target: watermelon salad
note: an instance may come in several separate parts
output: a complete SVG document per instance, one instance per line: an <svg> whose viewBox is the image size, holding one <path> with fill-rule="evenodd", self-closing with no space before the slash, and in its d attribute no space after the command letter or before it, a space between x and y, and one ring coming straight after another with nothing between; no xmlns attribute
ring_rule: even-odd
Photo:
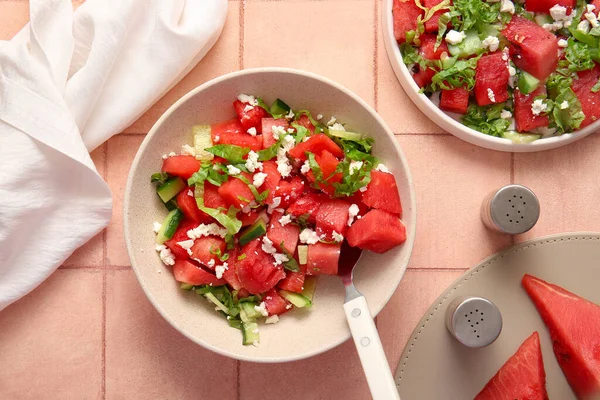
<svg viewBox="0 0 600 400"><path fill-rule="evenodd" d="M161 171L152 175L151 181L156 183L158 196L168 212L162 223L155 222L156 249L164 264L172 267L173 275L183 289L193 291L205 297L227 320L229 325L242 331L244 344L259 346L258 322L277 323L281 315L295 308L307 308L312 305L317 275L336 275L342 243L381 254L406 241L406 230L401 221L402 208L395 179L391 172L372 155L373 139L349 130L332 116L325 124L322 114L315 117L307 110L294 110L279 98L269 107L259 98L241 93L233 103L235 118L210 125L199 125L192 128L193 143L184 145L179 154L172 152L163 156Z"/></svg>
<svg viewBox="0 0 600 400"><path fill-rule="evenodd" d="M394 35L399 44L404 61L421 91L443 110L469 127L485 134L510 139L518 143L532 142L543 137L577 131L600 118L600 23L598 19L600 0L587 1L581 0L393 0Z"/></svg>

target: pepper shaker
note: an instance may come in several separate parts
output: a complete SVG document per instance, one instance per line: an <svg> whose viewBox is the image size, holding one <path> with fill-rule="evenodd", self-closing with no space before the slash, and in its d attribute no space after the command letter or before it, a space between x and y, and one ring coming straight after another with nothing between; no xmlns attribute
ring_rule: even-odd
<svg viewBox="0 0 600 400"><path fill-rule="evenodd" d="M484 199L481 210L481 217L485 226L492 230L503 233L513 235L520 234L528 231L537 223L540 213L540 205L537 197L530 189L524 186L515 184L511 184L503 187L492 192Z"/></svg>

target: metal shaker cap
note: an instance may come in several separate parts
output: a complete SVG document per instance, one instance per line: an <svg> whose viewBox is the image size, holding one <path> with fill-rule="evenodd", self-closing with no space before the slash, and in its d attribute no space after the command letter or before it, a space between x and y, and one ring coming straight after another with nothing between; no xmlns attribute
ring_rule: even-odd
<svg viewBox="0 0 600 400"><path fill-rule="evenodd" d="M483 203L481 212L483 222L489 228L504 233L513 235L523 233L528 231L537 223L540 213L540 204L535 194L528 188L522 185L512 184L494 191L487 196Z"/></svg>
<svg viewBox="0 0 600 400"><path fill-rule="evenodd" d="M502 317L500 312L496 305L486 298L473 296L463 296L455 299L449 304L446 313L446 325L451 334L461 343L466 346L475 348L487 346L495 341L501 333L502 327Z"/></svg>

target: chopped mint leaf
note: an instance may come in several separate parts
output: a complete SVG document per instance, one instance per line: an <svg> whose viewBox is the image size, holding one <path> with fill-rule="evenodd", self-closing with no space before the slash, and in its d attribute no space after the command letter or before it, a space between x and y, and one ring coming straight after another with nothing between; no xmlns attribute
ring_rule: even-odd
<svg viewBox="0 0 600 400"><path fill-rule="evenodd" d="M204 149L208 152L216 156L226 159L229 163L234 164L239 164L244 163L243 157L249 153L250 148L242 147L234 145L228 144L221 144Z"/></svg>
<svg viewBox="0 0 600 400"><path fill-rule="evenodd" d="M449 90L461 87L465 87L469 91L473 90L475 83L475 69L480 56L479 56L464 60L460 60L456 57L447 58L444 62L439 62L442 69L433 76L431 85L431 89L434 91L441 89Z"/></svg>
<svg viewBox="0 0 600 400"><path fill-rule="evenodd" d="M310 134L309 130L303 126L302 126L295 122L294 121L291 125L296 131L295 139L295 143L297 144L301 142L304 138Z"/></svg>
<svg viewBox="0 0 600 400"><path fill-rule="evenodd" d="M259 150L258 153L258 160L261 161L265 161L270 160L276 157L277 157L277 153L280 146L280 141L278 141L266 149Z"/></svg>

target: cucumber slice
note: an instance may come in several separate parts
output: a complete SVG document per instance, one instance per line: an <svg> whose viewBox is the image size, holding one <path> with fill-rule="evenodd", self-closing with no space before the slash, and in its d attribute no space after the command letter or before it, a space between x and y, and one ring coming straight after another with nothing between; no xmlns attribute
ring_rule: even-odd
<svg viewBox="0 0 600 400"><path fill-rule="evenodd" d="M308 252L308 246L306 245L300 245L297 247L298 255L298 260L300 265L305 265L307 264Z"/></svg>
<svg viewBox="0 0 600 400"><path fill-rule="evenodd" d="M258 218L252 225L242 232L239 238L239 244L243 246L244 245L257 238L263 236L266 232L266 223L262 218Z"/></svg>
<svg viewBox="0 0 600 400"><path fill-rule="evenodd" d="M242 321L241 321L238 319L228 319L229 326L238 329L242 330Z"/></svg>
<svg viewBox="0 0 600 400"><path fill-rule="evenodd" d="M575 39L583 43L584 43L593 48L598 48L599 46L600 38L599 38L588 33L583 32L578 29L572 29L570 31Z"/></svg>
<svg viewBox="0 0 600 400"><path fill-rule="evenodd" d="M229 309L221 302L216 298L214 294L209 292L205 294L205 297L215 304L217 308L224 312L224 313L229 314Z"/></svg>
<svg viewBox="0 0 600 400"><path fill-rule="evenodd" d="M519 89L522 93L526 95L536 90L539 85L540 81L536 78L530 74L522 70L518 79L517 85Z"/></svg>
<svg viewBox="0 0 600 400"><path fill-rule="evenodd" d="M157 192L162 201L166 203L173 198L182 190L186 187L185 183L181 178L177 177L173 177L168 179L161 185L157 188Z"/></svg>
<svg viewBox="0 0 600 400"><path fill-rule="evenodd" d="M182 212L178 208L169 212L165 218L158 233L157 232L156 243L162 244L167 240L172 238L180 222L184 216Z"/></svg>
<svg viewBox="0 0 600 400"><path fill-rule="evenodd" d="M312 302L313 301L316 288L317 278L316 276L306 276L305 279L303 286L303 290L301 294Z"/></svg>
<svg viewBox="0 0 600 400"><path fill-rule="evenodd" d="M257 302L243 302L239 303L240 309L240 316L243 322L251 322L257 319L262 317L261 313L254 308L257 306Z"/></svg>
<svg viewBox="0 0 600 400"><path fill-rule="evenodd" d="M464 58L468 57L472 55L481 53L485 50L477 32L472 30L470 30L465 32L466 36L460 43L456 45L448 44L449 53L453 56L457 56L460 58Z"/></svg>
<svg viewBox="0 0 600 400"><path fill-rule="evenodd" d="M291 292L284 290L280 290L280 295L295 306L299 308L308 308L312 306L312 301L303 295L301 294Z"/></svg>
<svg viewBox="0 0 600 400"><path fill-rule="evenodd" d="M211 127L208 125L197 125L192 128L193 136L193 141L196 155L196 159L201 160L205 160L209 161L213 159L214 155L206 151L205 149L213 146L211 134Z"/></svg>
<svg viewBox="0 0 600 400"><path fill-rule="evenodd" d="M545 24L551 24L555 21L554 20L550 15L546 14L538 14L534 17L534 21L540 26L542 26Z"/></svg>
<svg viewBox="0 0 600 400"><path fill-rule="evenodd" d="M165 203L164 202L165 208L169 211L171 211L177 208L178 207L177 202L173 199L172 199Z"/></svg>
<svg viewBox="0 0 600 400"><path fill-rule="evenodd" d="M330 135L336 137L343 139L354 141L358 141L363 139L363 136L360 134L352 132L337 130L331 130L330 128L329 133Z"/></svg>
<svg viewBox="0 0 600 400"><path fill-rule="evenodd" d="M269 110L270 113L275 116L283 115L288 114L291 108L284 102L281 99L277 98L270 107Z"/></svg>
<svg viewBox="0 0 600 400"><path fill-rule="evenodd" d="M485 26L480 30L479 37L482 41L483 40L489 36L498 37L502 28L502 27L498 25L491 24Z"/></svg>
<svg viewBox="0 0 600 400"><path fill-rule="evenodd" d="M513 131L507 131L503 133L503 137L510 140L514 143L521 144L530 143L537 140L541 138L543 136L536 134L524 134Z"/></svg>
<svg viewBox="0 0 600 400"><path fill-rule="evenodd" d="M194 285L187 283L181 283L180 288L180 289L189 291L193 289L194 287Z"/></svg>
<svg viewBox="0 0 600 400"><path fill-rule="evenodd" d="M248 345L258 344L260 341L258 330L258 324L255 322L242 322L243 344Z"/></svg>

